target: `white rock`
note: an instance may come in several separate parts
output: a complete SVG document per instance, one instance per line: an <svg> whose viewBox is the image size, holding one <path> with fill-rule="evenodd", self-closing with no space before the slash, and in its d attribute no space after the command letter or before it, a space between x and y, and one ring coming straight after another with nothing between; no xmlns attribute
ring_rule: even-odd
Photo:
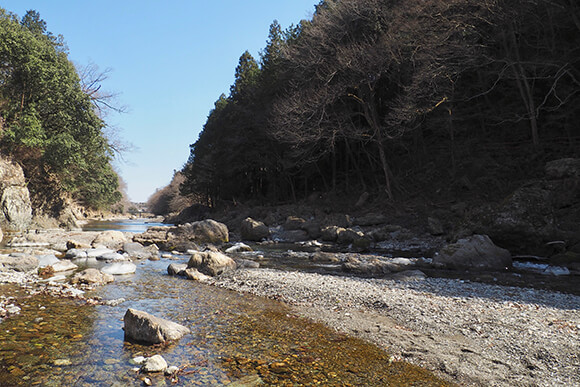
<svg viewBox="0 0 580 387"><path fill-rule="evenodd" d="M77 269L79 267L78 266L70 261L66 260L61 260L49 266L53 267L52 268L54 272L63 272Z"/></svg>
<svg viewBox="0 0 580 387"><path fill-rule="evenodd" d="M167 363L164 358L160 355L155 355L151 357L146 359L141 369L144 372L150 373L155 372L161 372L167 369L168 367Z"/></svg>
<svg viewBox="0 0 580 387"><path fill-rule="evenodd" d="M59 260L54 254L46 254L48 255L43 255L37 256L39 263L39 267L43 268L49 266L50 266L60 261Z"/></svg>
<svg viewBox="0 0 580 387"><path fill-rule="evenodd" d="M100 248L95 248L86 250L87 257L92 258L97 258L102 255L110 253L114 253L115 251L110 249L99 247Z"/></svg>
<svg viewBox="0 0 580 387"><path fill-rule="evenodd" d="M118 275L131 274L135 273L136 269L136 265L130 262L116 262L118 263L113 263L102 268L101 271L104 273L114 275Z"/></svg>

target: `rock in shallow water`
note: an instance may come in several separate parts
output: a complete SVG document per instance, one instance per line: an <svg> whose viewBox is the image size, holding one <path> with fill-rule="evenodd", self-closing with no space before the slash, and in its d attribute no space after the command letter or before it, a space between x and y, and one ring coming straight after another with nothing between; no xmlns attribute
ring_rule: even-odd
<svg viewBox="0 0 580 387"><path fill-rule="evenodd" d="M149 373L160 372L165 371L168 367L166 360L160 355L155 355L146 359L141 369L144 372Z"/></svg>
<svg viewBox="0 0 580 387"><path fill-rule="evenodd" d="M138 341L150 344L155 344L162 343L173 340L177 340L191 331L186 327L181 325L152 315L146 312L129 308L124 317L124 328L126 337Z"/></svg>
<svg viewBox="0 0 580 387"><path fill-rule="evenodd" d="M136 265L130 262L118 262L111 264L104 267L100 270L104 273L114 275L120 275L131 274L135 273L136 269Z"/></svg>

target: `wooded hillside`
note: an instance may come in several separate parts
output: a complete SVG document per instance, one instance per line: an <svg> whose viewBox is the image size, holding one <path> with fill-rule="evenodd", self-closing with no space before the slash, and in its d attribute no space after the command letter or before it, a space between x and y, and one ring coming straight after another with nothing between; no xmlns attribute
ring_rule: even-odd
<svg viewBox="0 0 580 387"><path fill-rule="evenodd" d="M186 178L181 191L211 205L220 200L231 201L253 198L272 203L296 200L318 192L355 193L364 191L382 194L387 199L421 196L469 194L490 197L507 193L523 179L534 177L545 161L568 156L580 156L580 8L576 0L326 0L317 5L313 18L283 32L276 21L271 25L267 41L258 61L245 51L240 59L229 95L220 95L197 141L191 145L191 154L183 172Z"/></svg>
<svg viewBox="0 0 580 387"><path fill-rule="evenodd" d="M97 100L98 96L90 86L90 80L81 80L75 68L67 56L67 48L61 36L56 36L46 30L46 24L35 11L29 11L20 19L0 8L0 151L23 167L33 202L33 207L47 212L58 211L63 195L95 209L105 208L120 199L118 178L111 166L113 151L103 132L105 124L98 114Z"/></svg>

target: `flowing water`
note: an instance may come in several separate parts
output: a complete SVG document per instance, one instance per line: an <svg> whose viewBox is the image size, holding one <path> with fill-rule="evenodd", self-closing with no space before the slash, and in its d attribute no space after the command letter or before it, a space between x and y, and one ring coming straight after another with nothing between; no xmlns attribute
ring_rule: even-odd
<svg viewBox="0 0 580 387"><path fill-rule="evenodd" d="M127 301L115 306L82 304L76 300L50 297L42 294L24 297L21 289L7 285L0 286L0 295L19 295L21 314L5 319L0 325L0 385L83 386L140 386L145 375L139 373L130 360L136 356L162 355L169 364L181 368L176 376L149 375L153 384L161 386L178 385L218 386L242 380L246 382L232 385L253 385L260 380L266 385L298 386L302 385L349 386L446 385L423 369L400 362L392 362L387 351L360 340L351 338L297 316L285 305L276 301L224 290L166 274L166 267L173 261L163 260L140 262L136 274L128 276L117 276L115 282L86 295L111 300L123 298ZM185 325L193 331L178 342L165 346L146 346L124 340L122 317L128 308L135 308Z"/></svg>

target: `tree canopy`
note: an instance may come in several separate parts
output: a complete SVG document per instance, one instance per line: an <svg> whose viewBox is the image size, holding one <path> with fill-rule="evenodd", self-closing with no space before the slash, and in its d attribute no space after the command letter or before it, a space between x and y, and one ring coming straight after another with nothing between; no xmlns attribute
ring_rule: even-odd
<svg viewBox="0 0 580 387"><path fill-rule="evenodd" d="M29 188L34 198L35 194L47 196L65 192L85 205L96 208L106 207L120 199L118 179L111 165L113 152L103 132L105 124L97 113L90 97L82 88L76 69L67 57L67 49L61 36L56 37L47 31L46 24L36 11L29 11L20 19L0 8L0 148L2 153L10 156L22 165L29 180Z"/></svg>
<svg viewBox="0 0 580 387"><path fill-rule="evenodd" d="M184 193L203 193L210 201L255 198L272 201L295 200L319 191L348 192L366 190L381 192L391 199L416 193L418 186L432 184L449 192L468 190L482 194L501 193L513 182L509 174L515 169L532 175L535 163L558 156L579 156L580 129L576 123L580 116L580 6L569 0L408 0L326 0L319 3L312 18L282 31L277 21L272 24L258 67L246 51L242 56L229 97L221 96L207 121L185 167Z"/></svg>

